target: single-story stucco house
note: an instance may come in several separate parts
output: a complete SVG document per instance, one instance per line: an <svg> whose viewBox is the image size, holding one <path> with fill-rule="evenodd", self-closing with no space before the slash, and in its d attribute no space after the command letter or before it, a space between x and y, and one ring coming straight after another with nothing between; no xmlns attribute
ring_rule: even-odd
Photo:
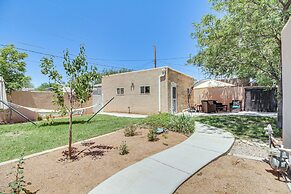
<svg viewBox="0 0 291 194"><path fill-rule="evenodd" d="M194 83L193 77L189 76L168 67L162 67L145 70L135 71L111 75L105 76L102 79L102 88L103 102L104 104L114 96L114 100L105 107L104 112L117 112L143 114L154 114L162 112L175 113L188 108L188 92Z"/></svg>

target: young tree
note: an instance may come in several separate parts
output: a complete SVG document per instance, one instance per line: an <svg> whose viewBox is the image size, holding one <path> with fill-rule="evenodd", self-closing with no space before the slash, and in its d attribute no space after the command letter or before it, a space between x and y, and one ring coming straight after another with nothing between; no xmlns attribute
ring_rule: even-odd
<svg viewBox="0 0 291 194"><path fill-rule="evenodd" d="M41 61L41 72L45 75L47 75L52 83L52 89L55 94L56 100L62 110L65 110L69 115L69 157L72 158L72 133L73 109L77 102L82 103L86 102L90 98L92 91L94 85L101 75L97 73L97 68L91 66L89 70L89 64L86 61L85 49L81 45L79 54L72 60L70 59L68 50L65 51L63 63L64 71L65 69L66 78L64 81L63 77L56 68L53 61L53 58L48 58L44 57ZM69 103L68 107L65 105L63 89L65 89L68 97Z"/></svg>
<svg viewBox="0 0 291 194"><path fill-rule="evenodd" d="M278 127L282 128L282 77L281 40L281 33L282 29L287 22L291 14L291 0L209 0L212 4L212 8L219 13L220 16L209 14L203 17L200 23L194 24L194 32L191 36L198 41L199 53L192 58L187 62L200 66L207 72L213 75L217 76L221 75L227 77L252 78L261 85L272 87L276 86L278 89Z"/></svg>
<svg viewBox="0 0 291 194"><path fill-rule="evenodd" d="M28 55L25 53L18 52L13 45L9 45L5 47L0 49L0 76L4 77L6 87L6 91L10 94L12 90L22 89L21 88L25 86L30 82L31 78L27 76L25 76L26 68L26 64L24 60Z"/></svg>

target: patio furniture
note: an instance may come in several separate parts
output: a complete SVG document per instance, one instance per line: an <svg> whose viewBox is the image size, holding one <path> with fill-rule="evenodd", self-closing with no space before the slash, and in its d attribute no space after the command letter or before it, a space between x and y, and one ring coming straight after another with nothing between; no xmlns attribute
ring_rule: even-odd
<svg viewBox="0 0 291 194"><path fill-rule="evenodd" d="M214 101L214 103L216 106L216 112L220 111L224 111L227 112L227 110L228 106L226 105L221 104L223 103L219 103L216 101Z"/></svg>
<svg viewBox="0 0 291 194"><path fill-rule="evenodd" d="M280 180L280 176L285 177L285 178L287 182L287 175L290 168L289 155L291 153L291 149L287 149L274 138L273 137L273 131L271 125L269 124L265 129L269 137L269 148L270 146L269 155L269 163L272 169L278 172L278 180Z"/></svg>
<svg viewBox="0 0 291 194"><path fill-rule="evenodd" d="M201 101L202 107L202 112L207 113L212 113L216 112L216 104L213 102L216 100L203 100Z"/></svg>
<svg viewBox="0 0 291 194"><path fill-rule="evenodd" d="M233 101L229 104L229 108L230 112L238 112L242 110L242 102L239 100L231 100Z"/></svg>
<svg viewBox="0 0 291 194"><path fill-rule="evenodd" d="M202 108L202 104L200 105L196 105L196 108L198 112L203 112Z"/></svg>

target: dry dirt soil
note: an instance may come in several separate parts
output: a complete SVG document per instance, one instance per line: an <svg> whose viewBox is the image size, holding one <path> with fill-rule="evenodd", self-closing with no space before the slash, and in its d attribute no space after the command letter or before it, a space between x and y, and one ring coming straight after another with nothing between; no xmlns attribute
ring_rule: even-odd
<svg viewBox="0 0 291 194"><path fill-rule="evenodd" d="M205 167L198 172L178 188L175 194L207 194L211 193L232 194L270 194L275 193L281 194L290 193L286 184L281 177L281 181L277 180L277 175L270 167L267 163L258 161L244 159L232 156L223 156Z"/></svg>
<svg viewBox="0 0 291 194"><path fill-rule="evenodd" d="M29 190L34 191L39 190L39 193L58 193L63 194L70 193L74 193L78 194L83 193L87 193L97 185L122 169L144 158L173 146L185 140L186 136L177 133L171 132L165 135L160 135L158 141L154 142L149 142L147 139L147 129L139 129L136 136L130 137L125 137L122 130L104 137L97 138L89 142L86 142L82 144L74 145L74 154L75 156L73 161L66 159L66 155L65 150L60 150L36 157L25 160L24 169L24 176L26 181L32 183L28 188ZM5 192L9 193L7 186L15 177L15 163L6 165L0 167L0 192ZM118 148L123 141L125 141L129 149L129 154L120 156Z"/></svg>

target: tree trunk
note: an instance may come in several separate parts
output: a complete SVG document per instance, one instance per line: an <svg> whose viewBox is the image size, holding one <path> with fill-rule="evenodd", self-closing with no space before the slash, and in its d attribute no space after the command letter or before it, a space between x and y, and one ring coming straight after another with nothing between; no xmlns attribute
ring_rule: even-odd
<svg viewBox="0 0 291 194"><path fill-rule="evenodd" d="M71 106L70 111L69 115L70 113L69 120L69 157L71 160L72 156L72 145L71 147L72 143L72 118L73 112L72 111L72 107Z"/></svg>
<svg viewBox="0 0 291 194"><path fill-rule="evenodd" d="M283 125L283 102L282 83L283 82L279 83L278 88L278 95L277 100L278 108L277 123L277 128L282 129Z"/></svg>
<svg viewBox="0 0 291 194"><path fill-rule="evenodd" d="M72 156L72 126L73 110L73 100L72 87L70 87L70 95L69 99L70 103L69 121L69 157L71 160Z"/></svg>
<svg viewBox="0 0 291 194"><path fill-rule="evenodd" d="M283 81L282 74L282 60L283 62L282 55L282 42L281 39L279 43L280 55L279 70L280 74L279 72L278 89L277 99L278 105L277 123L277 128L282 129L283 125L283 86L282 79ZM284 134L280 135L283 136L283 135ZM283 134L283 129L282 132Z"/></svg>

